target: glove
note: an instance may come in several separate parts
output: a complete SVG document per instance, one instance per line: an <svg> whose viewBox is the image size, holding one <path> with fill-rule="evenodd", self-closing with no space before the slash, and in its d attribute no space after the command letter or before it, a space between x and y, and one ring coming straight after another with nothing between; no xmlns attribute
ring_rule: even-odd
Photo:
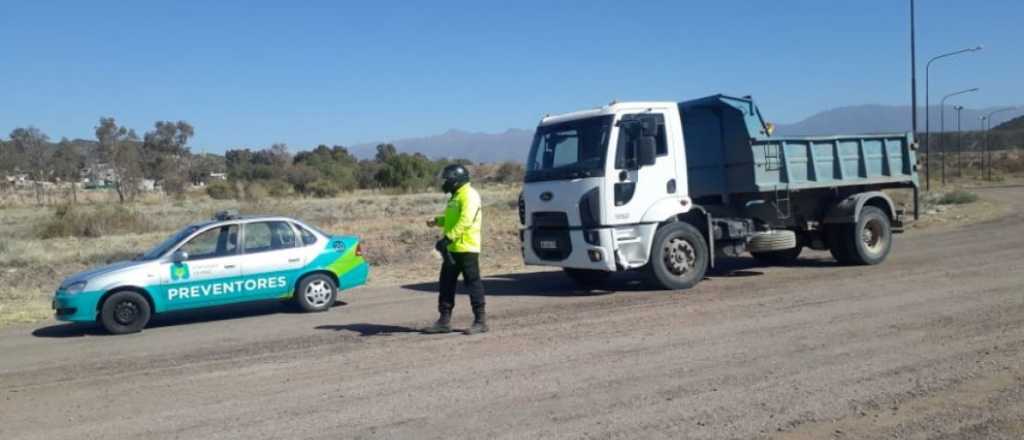
<svg viewBox="0 0 1024 440"><path fill-rule="evenodd" d="M446 237L437 241L435 245L435 249L439 252L443 259L446 264L453 265L455 264L455 260L451 253L448 249L448 245L450 244L450 240Z"/></svg>

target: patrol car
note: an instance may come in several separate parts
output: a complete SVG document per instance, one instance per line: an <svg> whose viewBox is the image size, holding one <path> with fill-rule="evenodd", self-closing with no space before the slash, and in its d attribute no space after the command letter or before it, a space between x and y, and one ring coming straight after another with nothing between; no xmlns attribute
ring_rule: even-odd
<svg viewBox="0 0 1024 440"><path fill-rule="evenodd" d="M63 281L54 296L53 305L58 320L76 322L99 322L109 333L118 334L137 332L144 328L152 316L158 313L276 298L290 300L306 312L324 311L334 305L338 291L365 284L369 267L362 255L359 239L354 236L334 236L295 219L284 217L243 217L227 212L217 214L212 220L188 225L134 260L116 263L76 274Z"/></svg>

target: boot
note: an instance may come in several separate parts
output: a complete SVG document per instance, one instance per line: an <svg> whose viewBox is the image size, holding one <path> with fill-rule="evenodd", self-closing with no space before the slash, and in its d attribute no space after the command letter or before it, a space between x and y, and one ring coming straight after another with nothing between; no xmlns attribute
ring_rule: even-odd
<svg viewBox="0 0 1024 440"><path fill-rule="evenodd" d="M473 305L474 321L471 327L465 331L465 334L470 335L488 332L489 328L486 322L485 304Z"/></svg>
<svg viewBox="0 0 1024 440"><path fill-rule="evenodd" d="M432 334L439 334L451 332L450 322L451 318L451 307L447 307L442 305L443 306L439 306L439 319L432 325L423 329L423 333Z"/></svg>

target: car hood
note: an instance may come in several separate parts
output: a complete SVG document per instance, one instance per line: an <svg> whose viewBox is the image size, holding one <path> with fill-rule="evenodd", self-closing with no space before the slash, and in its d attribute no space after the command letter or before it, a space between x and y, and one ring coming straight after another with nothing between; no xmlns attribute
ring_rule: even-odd
<svg viewBox="0 0 1024 440"><path fill-rule="evenodd" d="M145 264L145 261L120 261L104 266L77 273L65 279L61 286L63 288L80 281L86 281L95 277L126 269L139 266Z"/></svg>

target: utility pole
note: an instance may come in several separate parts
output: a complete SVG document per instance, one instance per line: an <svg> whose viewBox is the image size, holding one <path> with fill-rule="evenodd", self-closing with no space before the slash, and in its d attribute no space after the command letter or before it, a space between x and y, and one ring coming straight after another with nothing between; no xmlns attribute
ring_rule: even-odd
<svg viewBox="0 0 1024 440"><path fill-rule="evenodd" d="M962 105L958 105L953 107L957 115L957 176L962 178L962 142L961 119L961 113L964 108Z"/></svg>
<svg viewBox="0 0 1024 440"><path fill-rule="evenodd" d="M911 62L911 72L912 126L912 134L914 141L914 146L916 150L918 144L917 139L918 128L917 107L916 63L916 40L915 17L915 0L910 0L910 40ZM914 217L915 221L919 219L919 190L918 186L914 186L913 191Z"/></svg>

